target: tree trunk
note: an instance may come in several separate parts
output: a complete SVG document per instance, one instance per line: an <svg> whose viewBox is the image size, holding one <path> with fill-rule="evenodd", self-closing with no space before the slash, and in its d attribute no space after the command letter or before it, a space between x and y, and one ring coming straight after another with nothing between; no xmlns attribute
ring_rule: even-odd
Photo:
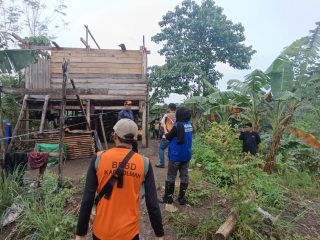
<svg viewBox="0 0 320 240"><path fill-rule="evenodd" d="M214 234L213 239L216 240L224 240L228 239L228 238L232 232L235 228L236 224L236 214L233 212L231 212L226 220L220 227L216 233Z"/></svg>
<svg viewBox="0 0 320 240"><path fill-rule="evenodd" d="M272 137L270 146L268 151L268 155L264 169L264 171L265 171L270 174L273 173L276 169L276 155L284 130L283 126L279 126L278 124L278 126Z"/></svg>
<svg viewBox="0 0 320 240"><path fill-rule="evenodd" d="M272 174L276 169L276 156L284 130L288 127L292 120L294 112L298 106L299 105L295 104L288 109L287 113L279 122L276 128L272 137L270 146L268 151L268 155L264 169L267 173Z"/></svg>

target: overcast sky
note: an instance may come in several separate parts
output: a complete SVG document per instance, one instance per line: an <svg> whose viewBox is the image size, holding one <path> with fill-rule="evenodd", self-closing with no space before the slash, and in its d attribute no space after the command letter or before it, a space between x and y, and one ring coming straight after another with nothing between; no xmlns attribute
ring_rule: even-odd
<svg viewBox="0 0 320 240"><path fill-rule="evenodd" d="M68 30L61 32L60 36L56 39L59 45L67 47L84 47L78 38L85 37L85 30L83 25L87 24L92 32L97 41L102 48L118 48L119 43L125 43L128 49L138 49L142 44L142 36L145 35L147 48L152 51L148 58L148 65L163 65L164 59L156 52L162 47L150 41L151 37L160 31L158 23L162 18L165 13L181 3L181 1L175 0L94 0L87 1L70 0L65 0L68 6L67 17L69 24ZM320 0L215 0L216 4L224 9L224 14L235 23L240 21L245 28L246 44L251 45L257 52L253 57L251 63L251 70L235 70L225 65L219 64L218 69L225 75L218 85L221 89L225 89L226 83L229 79L243 79L244 76L256 68L264 70L270 65L272 61L282 50L286 46L296 39L301 37L307 35L310 30L315 28L315 22L320 21ZM173 101L178 101L183 98L172 95L166 102ZM89 43L94 48L94 42ZM199 3L202 1L195 1Z"/></svg>

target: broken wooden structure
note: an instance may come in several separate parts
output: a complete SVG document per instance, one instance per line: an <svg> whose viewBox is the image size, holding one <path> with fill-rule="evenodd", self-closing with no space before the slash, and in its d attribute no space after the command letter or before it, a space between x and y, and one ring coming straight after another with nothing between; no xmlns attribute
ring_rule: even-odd
<svg viewBox="0 0 320 240"><path fill-rule="evenodd" d="M63 78L62 67L64 60L68 60L69 69L66 93L65 118L65 127L68 131L79 130L87 131L96 130L100 139L104 142L110 140L114 125L117 120L118 112L123 109L123 105L126 100L132 100L132 110L139 128L142 133L142 145L147 147L148 97L147 64L147 56L149 52L144 45L138 50L104 49L93 49L87 44L86 48L73 48L51 47L47 49L49 58L39 58L37 63L25 67L25 88L13 89L3 88L3 93L18 94L24 96L21 111L13 132L13 136L24 134L37 131L45 138L46 132L59 128L59 118L62 99L61 95ZM8 147L7 152L11 151L14 144L13 140ZM51 137L47 142L56 141L56 137ZM88 148L92 148L91 142L88 142ZM39 135L34 138L39 139Z"/></svg>

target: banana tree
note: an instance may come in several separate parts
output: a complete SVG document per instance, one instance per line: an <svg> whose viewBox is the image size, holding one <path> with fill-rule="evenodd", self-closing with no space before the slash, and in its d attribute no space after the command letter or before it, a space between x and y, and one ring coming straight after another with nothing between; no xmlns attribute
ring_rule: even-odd
<svg viewBox="0 0 320 240"><path fill-rule="evenodd" d="M238 93L234 91L218 91L214 93L213 93L208 96L208 100L211 105L211 109L208 109L209 113L214 113L219 118L219 122L225 122L229 121L229 120L233 114L232 109L236 107L245 107L248 105L249 99L245 96Z"/></svg>
<svg viewBox="0 0 320 240"><path fill-rule="evenodd" d="M270 78L261 70L254 70L253 72L246 76L244 81L233 79L228 81L228 88L234 91L240 95L240 96L244 96L248 98L248 106L243 107L245 111L241 112L241 117L253 123L253 130L257 132L260 128L260 122L261 114L259 110L259 106L263 103L266 92L269 86L269 82Z"/></svg>
<svg viewBox="0 0 320 240"><path fill-rule="evenodd" d="M271 90L272 94L272 102L267 104L268 115L272 128L272 133L271 140L268 151L266 163L264 168L267 173L274 173L276 166L276 156L284 131L289 127L293 120L296 110L304 105L309 100L308 96L310 92L315 90L314 85L316 81L314 78L315 70L314 66L320 59L319 51L320 43L320 23L317 23L316 30L312 31L310 36L302 38L294 42L282 52L278 58L273 62L266 72L270 79Z"/></svg>

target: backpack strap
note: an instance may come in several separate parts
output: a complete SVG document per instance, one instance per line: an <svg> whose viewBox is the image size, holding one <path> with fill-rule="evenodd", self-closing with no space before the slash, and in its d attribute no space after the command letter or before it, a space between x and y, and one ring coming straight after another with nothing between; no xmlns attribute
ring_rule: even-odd
<svg viewBox="0 0 320 240"><path fill-rule="evenodd" d="M119 165L117 169L115 170L110 178L103 187L102 189L98 194L95 199L95 204L98 205L99 201L104 197L109 200L111 196L115 182L117 181L117 186L118 188L122 188L123 182L123 171L125 167L128 162L132 157L132 156L136 153L131 150L129 152L122 161Z"/></svg>

